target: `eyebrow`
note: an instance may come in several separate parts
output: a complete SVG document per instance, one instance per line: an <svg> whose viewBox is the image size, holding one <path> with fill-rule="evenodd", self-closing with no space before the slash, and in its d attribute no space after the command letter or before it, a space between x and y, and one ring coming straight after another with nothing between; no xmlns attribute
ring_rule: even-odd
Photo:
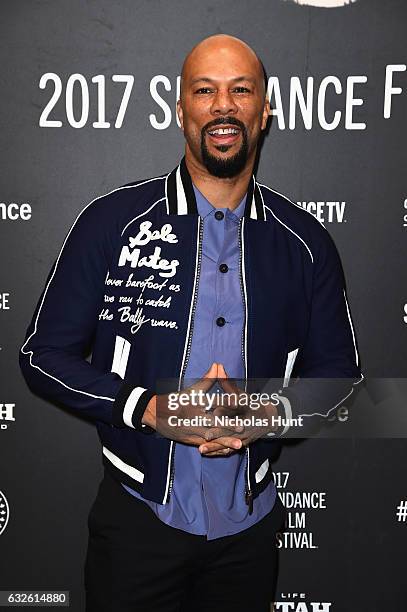
<svg viewBox="0 0 407 612"><path fill-rule="evenodd" d="M236 77L235 77L229 80L232 82L242 81L249 81L253 83L254 84L256 83L256 79L252 77L244 75ZM191 85L193 85L198 82L202 81L207 82L212 82L216 81L216 79L212 79L208 77L197 77L191 81Z"/></svg>

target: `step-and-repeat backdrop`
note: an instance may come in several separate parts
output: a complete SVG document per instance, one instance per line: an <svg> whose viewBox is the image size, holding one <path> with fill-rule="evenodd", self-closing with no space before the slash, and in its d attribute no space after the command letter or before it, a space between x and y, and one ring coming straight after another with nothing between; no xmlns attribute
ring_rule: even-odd
<svg viewBox="0 0 407 612"><path fill-rule="evenodd" d="M407 352L407 185L406 181L407 7L405 0L262 0L255 1L75 0L3 0L0 9L1 154L0 227L1 236L0 317L0 590L69 590L71 608L76 612L83 609L83 566L87 541L87 515L103 472L100 448L95 428L30 393L19 369L17 353L52 264L74 219L90 200L122 184L169 172L183 155L184 142L175 111L182 60L201 38L223 32L242 38L256 50L266 67L274 117L262 150L256 177L314 214L334 237L345 270L348 296L365 378L401 380L406 374ZM274 463L275 483L289 513L285 531L279 534L280 568L275 609L287 612L406 611L407 459L406 441L395 425L392 436L340 436L330 439L286 440ZM352 418L352 406L345 403L333 418L342 423Z"/></svg>

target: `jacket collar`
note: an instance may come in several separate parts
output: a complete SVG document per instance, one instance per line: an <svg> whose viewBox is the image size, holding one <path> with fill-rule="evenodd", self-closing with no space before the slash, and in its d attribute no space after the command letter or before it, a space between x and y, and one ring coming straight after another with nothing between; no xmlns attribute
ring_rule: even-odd
<svg viewBox="0 0 407 612"><path fill-rule="evenodd" d="M169 173L166 178L166 198L167 214L185 215L190 214L198 215L197 205L191 177L188 171L185 161L185 156L183 156L178 166ZM263 200L259 187L253 174L248 185L246 203L243 217L264 221L266 218Z"/></svg>

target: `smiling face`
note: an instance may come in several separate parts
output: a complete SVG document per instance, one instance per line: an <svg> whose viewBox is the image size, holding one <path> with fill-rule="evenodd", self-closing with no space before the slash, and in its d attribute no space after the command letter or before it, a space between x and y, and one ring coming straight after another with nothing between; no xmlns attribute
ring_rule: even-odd
<svg viewBox="0 0 407 612"><path fill-rule="evenodd" d="M186 155L193 157L195 163L204 166L209 173L220 178L234 177L249 166L253 165L258 141L262 131L266 126L270 110L269 102L266 96L262 66L252 49L238 39L227 35L215 35L204 40L195 47L185 59L181 76L181 94L177 104L177 112L186 141Z"/></svg>

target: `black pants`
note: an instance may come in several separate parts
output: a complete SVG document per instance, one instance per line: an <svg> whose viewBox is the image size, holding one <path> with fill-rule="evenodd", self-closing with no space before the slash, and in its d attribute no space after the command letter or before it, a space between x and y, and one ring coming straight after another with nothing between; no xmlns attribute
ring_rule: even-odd
<svg viewBox="0 0 407 612"><path fill-rule="evenodd" d="M160 520L147 505L130 494L106 472L88 518L89 537L85 568L86 612L231 612L270 612L270 603L274 598L278 568L278 552L275 535L284 523L286 512L279 498L271 513L253 526L239 533L209 541L203 536L191 534L167 525Z"/></svg>

